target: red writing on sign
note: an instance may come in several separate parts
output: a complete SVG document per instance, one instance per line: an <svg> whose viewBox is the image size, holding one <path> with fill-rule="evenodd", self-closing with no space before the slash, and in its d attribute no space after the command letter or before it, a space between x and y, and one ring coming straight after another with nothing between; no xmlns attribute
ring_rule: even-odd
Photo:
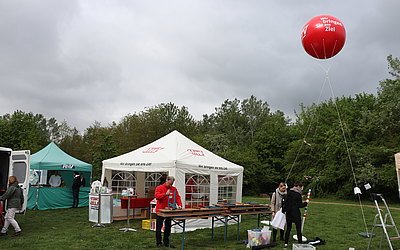
<svg viewBox="0 0 400 250"><path fill-rule="evenodd" d="M148 148L141 152L144 153L155 153L165 148L161 147L151 147L149 148Z"/></svg>
<svg viewBox="0 0 400 250"><path fill-rule="evenodd" d="M96 197L90 197L90 205L92 205L97 206L98 204L98 198Z"/></svg>
<svg viewBox="0 0 400 250"><path fill-rule="evenodd" d="M202 156L204 156L204 154L202 150L191 149L187 149L187 151L191 152L193 155Z"/></svg>

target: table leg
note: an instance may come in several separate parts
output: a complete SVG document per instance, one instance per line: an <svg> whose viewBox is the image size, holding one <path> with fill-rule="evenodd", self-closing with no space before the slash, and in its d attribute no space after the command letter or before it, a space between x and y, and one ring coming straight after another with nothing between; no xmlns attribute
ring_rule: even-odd
<svg viewBox="0 0 400 250"><path fill-rule="evenodd" d="M185 220L183 220L183 225L182 230L183 228L182 237L182 244L181 249L184 250L185 236Z"/></svg>
<svg viewBox="0 0 400 250"><path fill-rule="evenodd" d="M212 240L214 240L214 217L212 217Z"/></svg>
<svg viewBox="0 0 400 250"><path fill-rule="evenodd" d="M128 203L127 210L127 226L126 228L122 228L119 230L126 232L132 231L136 231L136 229L130 228L130 218L129 220L130 214L129 210L130 208L130 197L128 197L127 205Z"/></svg>
<svg viewBox="0 0 400 250"><path fill-rule="evenodd" d="M130 226L129 214L131 213L129 213L130 207L130 197L128 197L127 206L127 228L131 227Z"/></svg>
<svg viewBox="0 0 400 250"><path fill-rule="evenodd" d="M240 227L240 215L238 215L237 218L238 219L237 222L237 241L239 241L239 237Z"/></svg>
<svg viewBox="0 0 400 250"><path fill-rule="evenodd" d="M224 234L224 240L226 243L227 237L227 226L228 222L227 224L228 221L227 216L225 216L225 220L224 225L225 223Z"/></svg>

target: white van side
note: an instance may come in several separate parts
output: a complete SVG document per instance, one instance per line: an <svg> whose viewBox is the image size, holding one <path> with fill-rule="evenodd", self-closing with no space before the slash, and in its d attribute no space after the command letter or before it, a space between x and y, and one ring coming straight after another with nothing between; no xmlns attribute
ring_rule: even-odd
<svg viewBox="0 0 400 250"><path fill-rule="evenodd" d="M23 189L24 195L24 203L22 209L17 212L20 213L25 213L26 209L29 187L29 180L30 158L30 150L14 151L8 148L0 147L0 195L2 195L6 190L8 186L8 176L16 176L19 182L19 186ZM3 202L3 212L6 205Z"/></svg>

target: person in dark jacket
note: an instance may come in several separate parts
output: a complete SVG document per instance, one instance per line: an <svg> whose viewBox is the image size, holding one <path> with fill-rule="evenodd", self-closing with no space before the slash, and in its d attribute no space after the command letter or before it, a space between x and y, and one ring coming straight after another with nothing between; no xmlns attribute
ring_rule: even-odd
<svg viewBox="0 0 400 250"><path fill-rule="evenodd" d="M294 187L289 190L283 207L283 211L286 215L286 221L285 244L286 249L288 244L292 225L292 223L295 223L297 234L298 243L302 243L301 221L301 217L300 208L306 207L308 203L308 199L306 202L302 202L302 198L301 194L303 189L303 184L297 180L294 184Z"/></svg>
<svg viewBox="0 0 400 250"><path fill-rule="evenodd" d="M72 186L73 202L72 208L74 208L78 207L79 203L79 194L80 188L82 184L81 183L81 179L80 175L76 172L74 172L74 177Z"/></svg>
<svg viewBox="0 0 400 250"><path fill-rule="evenodd" d="M15 219L15 214L18 210L22 208L23 200L23 190L19 187L17 178L15 176L11 176L8 178L9 186L4 194L0 198L1 201L7 200L7 211L5 216L5 220L3 228L1 229L0 236L3 236L7 234L7 231L10 224L14 227L15 232L13 236L20 236L21 232L21 228Z"/></svg>

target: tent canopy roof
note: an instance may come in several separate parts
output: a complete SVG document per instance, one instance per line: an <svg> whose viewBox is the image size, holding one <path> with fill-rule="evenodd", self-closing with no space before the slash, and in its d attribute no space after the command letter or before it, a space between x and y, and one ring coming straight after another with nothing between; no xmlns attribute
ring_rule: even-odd
<svg viewBox="0 0 400 250"><path fill-rule="evenodd" d="M218 156L197 144L175 130L167 135L147 145L122 155L112 158L103 161L103 169L105 168L117 170L136 171L147 171L151 172L158 171L162 169L165 170L169 168L180 168L184 167L190 169L196 169L200 171L213 171L229 173L238 173L243 172L243 167L228 161Z"/></svg>
<svg viewBox="0 0 400 250"><path fill-rule="evenodd" d="M65 170L81 172L92 172L92 165L84 162L73 157L63 151L53 142L51 142L45 147L41 150L31 156L30 161L31 169L44 170Z"/></svg>

